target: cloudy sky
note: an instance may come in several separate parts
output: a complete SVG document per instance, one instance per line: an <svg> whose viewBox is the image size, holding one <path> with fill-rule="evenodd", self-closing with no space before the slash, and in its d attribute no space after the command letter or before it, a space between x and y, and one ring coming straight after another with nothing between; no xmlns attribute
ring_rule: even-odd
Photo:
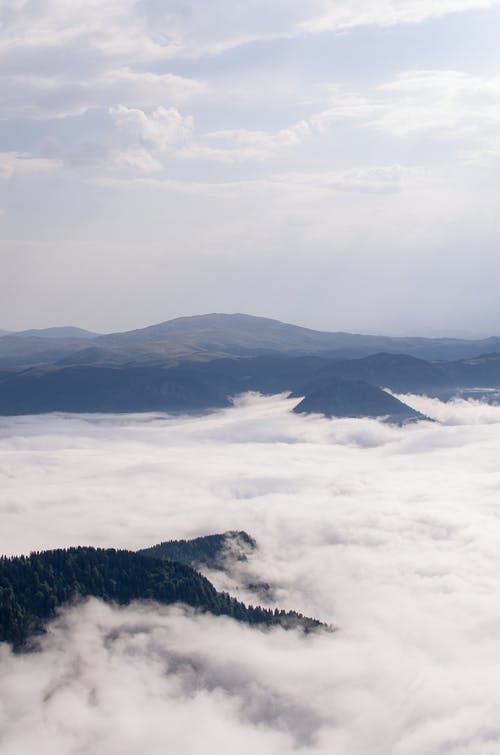
<svg viewBox="0 0 500 755"><path fill-rule="evenodd" d="M255 603L255 596L240 586L261 580L272 586L272 604L293 608L335 624L339 631L307 637L277 628L264 633L227 620L149 604L117 609L95 601L63 611L43 640L41 652L15 656L4 643L0 648L0 748L3 755L80 755L160 755L168 749L180 755L225 752L278 755L497 755L500 737L499 582L500 499L499 442L500 407L462 401L446 403L412 396L406 400L440 422L423 422L401 428L366 419L329 420L318 416L296 416L289 410L295 401L280 397L245 396L233 408L198 418L159 415L0 417L0 509L3 549L10 553L77 544L139 548L162 540L244 528L256 538L260 548L244 563L237 564L226 577L215 575L219 585Z"/></svg>
<svg viewBox="0 0 500 755"><path fill-rule="evenodd" d="M500 2L491 0L313 0L307 3L291 0L211 0L0 0L0 328L14 329L70 323L101 331L132 328L178 316L209 311L245 311L319 328L374 331L500 333L497 282L500 273L498 208L500 140L500 51L498 45Z"/></svg>

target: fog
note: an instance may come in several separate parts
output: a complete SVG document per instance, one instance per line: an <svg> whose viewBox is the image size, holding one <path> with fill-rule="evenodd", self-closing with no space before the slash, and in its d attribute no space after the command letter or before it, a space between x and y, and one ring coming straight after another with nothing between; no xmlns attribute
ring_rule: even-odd
<svg viewBox="0 0 500 755"><path fill-rule="evenodd" d="M51 755L227 752L285 754L301 751L319 755L497 755L500 734L500 664L498 660L500 548L500 407L462 400L446 403L415 396L403 398L435 421L397 427L373 420L336 420L291 414L294 403L285 397L241 396L233 408L199 417L170 417L163 415L54 415L0 419L0 462L2 550L10 554L76 544L138 548L168 539L243 528L258 540L259 550L224 574L209 574L217 585L250 602L257 599L243 586L258 579L271 585L270 602L334 623L339 631L306 636L295 631L254 629L223 618L197 615L181 608L140 604L118 609L93 600L61 612L36 652L16 657L6 645L0 648L0 750L7 755L32 752Z"/></svg>

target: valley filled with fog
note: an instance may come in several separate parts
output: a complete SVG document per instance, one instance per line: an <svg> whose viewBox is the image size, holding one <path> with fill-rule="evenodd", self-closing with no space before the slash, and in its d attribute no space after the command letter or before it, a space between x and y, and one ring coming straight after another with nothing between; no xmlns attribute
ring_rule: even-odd
<svg viewBox="0 0 500 755"><path fill-rule="evenodd" d="M496 755L500 736L499 584L500 564L500 407L471 400L441 401L418 396L398 397L432 420L399 427L370 419L330 419L292 414L296 400L250 394L239 397L232 408L201 416L133 415L52 415L0 417L2 549L8 555L76 545L138 549L172 538L188 538L229 530L244 530L257 540L258 548L224 572L206 572L215 585L248 602L294 609L336 626L337 631L312 633L247 627L227 618L196 614L188 609L139 603L126 608L106 605L94 599L61 611L36 652L17 655L0 645L0 750L7 755L92 753L96 755L231 752L283 755L298 751L324 755ZM251 585L267 585L260 595Z"/></svg>

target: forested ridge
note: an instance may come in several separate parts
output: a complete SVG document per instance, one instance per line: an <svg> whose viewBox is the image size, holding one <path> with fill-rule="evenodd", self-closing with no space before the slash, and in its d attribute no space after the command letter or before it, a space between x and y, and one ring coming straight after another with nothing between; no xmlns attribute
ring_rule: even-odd
<svg viewBox="0 0 500 755"><path fill-rule="evenodd" d="M88 547L77 547L32 553L28 556L0 557L0 641L8 642L18 649L23 647L30 636L42 632L46 622L55 616L57 608L71 601L92 596L110 602L125 605L135 600L151 600L163 604L183 603L199 610L231 617L239 621L257 625L280 625L286 627L300 627L307 631L324 625L293 611L287 612L246 605L226 593L218 592L210 581L186 564L160 560L129 551Z"/></svg>
<svg viewBox="0 0 500 755"><path fill-rule="evenodd" d="M245 550L254 550L257 546L256 542L246 531L230 531L223 533L203 536L188 540L184 539L165 541L151 547L137 551L144 555L159 559L167 559L181 563L187 564L195 568L206 567L217 569L223 568L225 555L229 553L238 560L246 560Z"/></svg>

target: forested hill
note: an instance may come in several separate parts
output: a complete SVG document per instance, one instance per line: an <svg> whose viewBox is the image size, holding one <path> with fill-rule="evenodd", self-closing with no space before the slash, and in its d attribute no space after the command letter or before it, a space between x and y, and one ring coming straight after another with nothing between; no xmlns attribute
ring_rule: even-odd
<svg viewBox="0 0 500 755"><path fill-rule="evenodd" d="M230 531L223 533L204 536L188 540L172 540L163 542L137 552L158 559L167 559L186 564L196 568L207 567L213 569L220 569L224 567L225 556L230 555L238 560L246 560L246 552L253 550L258 546L256 542L246 531Z"/></svg>
<svg viewBox="0 0 500 755"><path fill-rule="evenodd" d="M42 632L45 622L55 616L57 608L73 600L92 596L106 601L124 605L136 600L151 600L163 604L183 603L202 611L226 616L254 625L280 625L287 628L301 626L306 632L323 625L319 621L305 617L298 613L266 609L246 605L225 593L220 592L203 576L187 565L170 561L163 561L125 550L80 547L33 553L29 556L0 557L0 641L6 641L20 649L30 636Z"/></svg>

